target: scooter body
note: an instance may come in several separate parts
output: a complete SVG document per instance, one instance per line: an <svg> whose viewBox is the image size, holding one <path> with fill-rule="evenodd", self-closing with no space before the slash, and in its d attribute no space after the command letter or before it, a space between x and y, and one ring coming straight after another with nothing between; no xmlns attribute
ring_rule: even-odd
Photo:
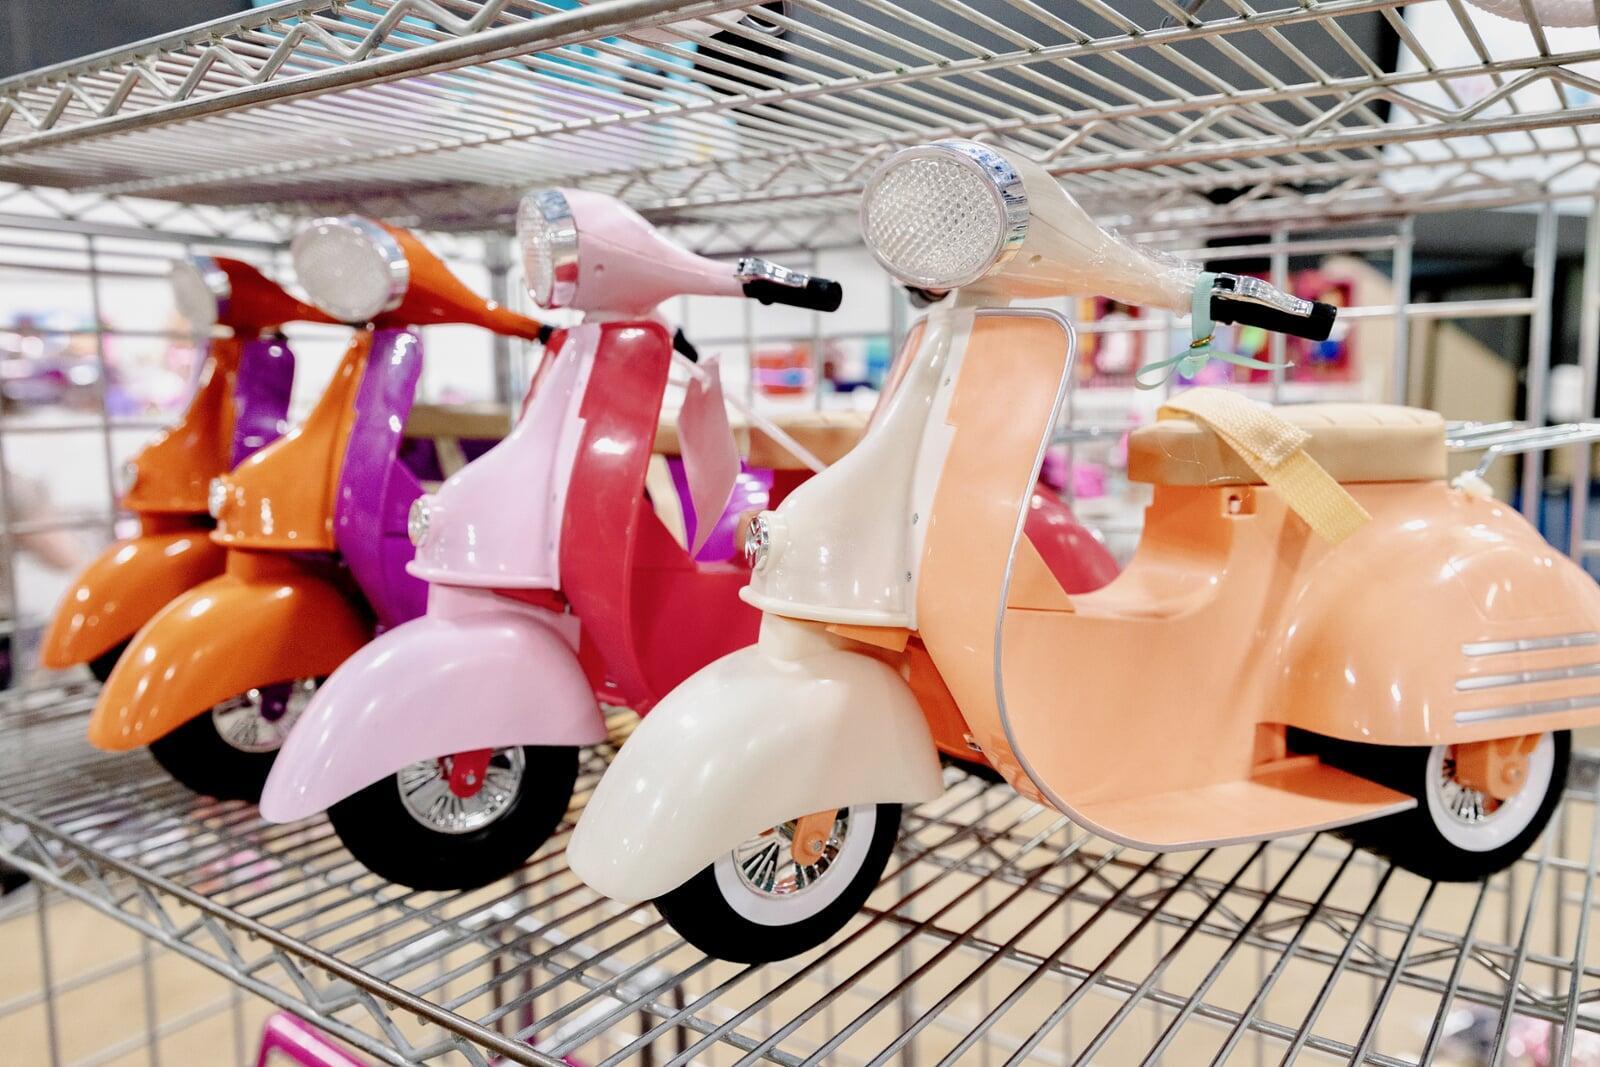
<svg viewBox="0 0 1600 1067"><path fill-rule="evenodd" d="M161 744L209 718L206 751L225 765L230 724L244 733L240 751L255 758L210 772L188 765L181 777L198 791L256 799L275 750L317 684L379 632L423 613L427 585L405 571L407 513L428 479L440 477L441 442L408 440L406 427L415 414L439 422L440 411L412 410L423 358L420 337L404 320L481 322L535 336L538 323L472 307L464 297L453 308L414 307L455 280L425 276L412 279L411 307L401 305L355 335L323 395L303 424L211 486L212 539L227 555L226 572L173 601L138 633L129 655L108 681L90 723L90 741L109 750ZM471 458L488 450L491 440L451 437L450 450ZM412 242L404 250L411 264L427 266L432 256ZM155 749L170 771L188 759ZM380 238L405 236L366 224Z"/></svg>
<svg viewBox="0 0 1600 1067"><path fill-rule="evenodd" d="M56 670L87 662L103 681L127 640L164 605L194 585L223 572L224 554L208 539L212 523L207 511L208 484L284 432L295 367L294 355L275 327L290 320L329 321L323 314L293 299L247 264L232 260L200 258L198 267L183 267L195 284L209 281L216 290L194 295L215 301L210 317L231 331L210 340L194 394L180 419L150 442L126 466L128 482L121 504L139 519L139 534L114 542L82 572L67 593L44 636L40 650L41 665Z"/></svg>
<svg viewBox="0 0 1600 1067"><path fill-rule="evenodd" d="M731 959L779 959L835 931L875 882L835 888L841 909L811 931L737 875L752 836L787 823L798 865L807 820L857 812L928 800L940 790L934 754L962 744L981 755L1019 791L1111 839L1142 850L1165 851L1370 823L1384 852L1435 877L1474 877L1510 862L1537 834L1561 793L1563 731L1600 721L1594 647L1600 643L1600 589L1508 507L1445 482L1444 424L1435 413L1372 405L1311 406L1273 430L1310 456L1364 518L1338 543L1317 536L1287 485L1266 485L1208 424L1174 435L1165 421L1133 434L1129 475L1157 483L1143 539L1128 569L1101 590L1069 595L1023 535L1028 502L1072 378L1073 331L1054 313L1000 307L1012 293L1109 293L1179 308L1201 284L1101 232L1042 170L1035 173L982 145L956 147L986 175L1013 178L998 207L1045 201L1008 249L1002 241L988 284L929 314L907 354L903 382L854 452L752 525L754 571L744 599L767 614L759 644L711 664L669 695L631 737L594 792L566 853L575 874L625 903L653 899L681 934ZM1258 324L1316 332L1331 311L1283 300L1232 308L1238 289L1208 286L1213 306ZM753 948L701 924L713 901L744 941L769 930L776 946ZM828 706L796 704L790 694L820 683L851 711L847 725ZM795 733L795 719L813 719L802 766L770 737ZM762 805L760 783L781 777L813 783L784 791L782 812ZM892 667L846 679L839 656ZM921 772L889 777L899 763Z"/></svg>

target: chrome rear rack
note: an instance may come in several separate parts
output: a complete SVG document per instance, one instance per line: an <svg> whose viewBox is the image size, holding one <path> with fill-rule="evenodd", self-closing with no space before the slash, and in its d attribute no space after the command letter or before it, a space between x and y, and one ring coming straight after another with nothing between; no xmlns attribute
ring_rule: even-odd
<svg viewBox="0 0 1600 1067"><path fill-rule="evenodd" d="M1483 451L1484 455L1472 473L1482 478L1495 461L1503 456L1548 450L1561 447L1600 441L1600 422L1568 423L1537 427L1514 421L1486 422L1448 422L1446 429L1447 448L1452 452Z"/></svg>

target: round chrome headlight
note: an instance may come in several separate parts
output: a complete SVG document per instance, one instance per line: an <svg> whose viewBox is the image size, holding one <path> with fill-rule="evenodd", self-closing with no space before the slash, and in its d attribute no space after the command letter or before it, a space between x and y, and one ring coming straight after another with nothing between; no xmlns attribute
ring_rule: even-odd
<svg viewBox="0 0 1600 1067"><path fill-rule="evenodd" d="M536 191L524 197L519 206L517 222L517 236L526 282L532 297L541 307L556 308L567 306L575 295L578 276L578 232L576 222L566 198L558 189Z"/></svg>
<svg viewBox="0 0 1600 1067"><path fill-rule="evenodd" d="M905 285L943 292L973 283L996 270L1011 258L1026 237L1029 214L1022 178L1001 154L976 142L952 140L908 148L895 154L868 180L859 212L865 243L882 266Z"/></svg>
<svg viewBox="0 0 1600 1067"><path fill-rule="evenodd" d="M125 495L131 491L137 482L139 470L138 463L132 459L123 463L119 469L118 482L118 489L119 495Z"/></svg>
<svg viewBox="0 0 1600 1067"><path fill-rule="evenodd" d="M408 288L410 276L409 264L397 239L383 227L367 219L356 216L318 219L296 235L290 247L296 275L314 305L335 318L345 323L365 323L399 306Z"/></svg>
<svg viewBox="0 0 1600 1067"><path fill-rule="evenodd" d="M427 537L430 528L431 514L434 500L433 496L424 494L415 499L409 509L407 519L407 534L412 546L421 547Z"/></svg>
<svg viewBox="0 0 1600 1067"><path fill-rule="evenodd" d="M227 501L229 491L226 480L223 476L213 477L208 486L207 503L208 512L213 519L219 519Z"/></svg>
<svg viewBox="0 0 1600 1067"><path fill-rule="evenodd" d="M228 276L210 256L194 256L187 259L174 260L169 271L169 278L172 285L176 310L196 334L209 334L225 310L231 294L231 284Z"/></svg>

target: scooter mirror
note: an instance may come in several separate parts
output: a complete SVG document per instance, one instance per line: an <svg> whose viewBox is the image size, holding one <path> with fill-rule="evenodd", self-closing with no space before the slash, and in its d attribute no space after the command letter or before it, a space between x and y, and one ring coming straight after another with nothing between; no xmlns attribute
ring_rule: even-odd
<svg viewBox="0 0 1600 1067"><path fill-rule="evenodd" d="M478 296L415 236L404 229L357 216L317 219L295 236L290 248L298 279L315 304L342 322L394 326L463 323L530 340L546 340L550 331L540 323Z"/></svg>

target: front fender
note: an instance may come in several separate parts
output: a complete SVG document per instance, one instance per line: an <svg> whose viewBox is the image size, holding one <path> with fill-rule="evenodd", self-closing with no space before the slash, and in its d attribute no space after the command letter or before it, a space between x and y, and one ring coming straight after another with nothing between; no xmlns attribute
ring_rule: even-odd
<svg viewBox="0 0 1600 1067"><path fill-rule="evenodd" d="M373 636L369 614L348 595L334 576L313 564L261 553L230 552L226 572L174 599L140 630L104 685L87 729L90 742L113 752L149 744L231 696L265 684L328 675Z"/></svg>
<svg viewBox="0 0 1600 1067"><path fill-rule="evenodd" d="M43 638L39 660L44 667L58 670L89 661L129 638L169 602L191 588L223 572L226 552L210 540L207 529L196 528L166 533L149 533L113 543L81 573L64 597Z"/></svg>
<svg viewBox="0 0 1600 1067"><path fill-rule="evenodd" d="M316 813L409 764L455 752L520 745L593 745L607 738L606 724L571 643L556 629L557 616L479 592L479 609L463 614L438 612L438 587L429 614L389 630L352 656L319 690L276 759L260 802L261 813L272 822L290 822Z"/></svg>
<svg viewBox="0 0 1600 1067"><path fill-rule="evenodd" d="M736 844L777 824L812 812L864 803L921 803L943 791L938 758L927 724L907 683L886 663L830 637L818 626L767 616L759 643L721 658L688 678L645 717L596 787L567 849L570 868L592 888L625 904L654 899L677 887Z"/></svg>

